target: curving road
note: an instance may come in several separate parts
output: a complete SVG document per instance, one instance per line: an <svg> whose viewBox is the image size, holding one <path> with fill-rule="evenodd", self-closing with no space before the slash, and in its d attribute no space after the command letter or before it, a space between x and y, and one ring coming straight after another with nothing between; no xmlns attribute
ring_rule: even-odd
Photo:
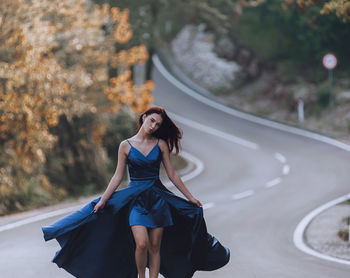
<svg viewBox="0 0 350 278"><path fill-rule="evenodd" d="M248 141L257 145L256 149L248 147L223 136L219 137L189 126L187 122L179 118L178 125L184 130L183 148L203 161L205 170L201 176L186 183L203 203L210 203L211 207L204 211L209 231L231 249L231 261L227 266L215 272L216 277L225 278L239 277L300 278L309 278L350 277L350 266L324 260L305 254L294 246L293 241L294 230L303 217L317 207L338 197L349 193L350 177L349 165L350 159L350 152L338 148L318 141L256 124L227 114L191 98L167 80L159 71L155 71L154 76L156 87L154 94L156 104L164 107L175 114L216 130ZM198 272L194 277L213 277L214 273Z"/></svg>
<svg viewBox="0 0 350 278"><path fill-rule="evenodd" d="M204 165L204 171L196 178L186 182L192 193L205 204L205 216L209 232L213 234L225 245L231 249L231 260L229 264L214 273L206 272L197 272L194 277L247 278L259 277L278 278L327 278L331 277L348 278L350 273L350 266L327 261L305 254L293 245L293 234L297 225L306 214L323 204L349 192L350 174L349 167L350 153L330 145L296 135L259 125L227 114L200 102L188 96L166 79L157 69L154 73L156 88L154 92L155 104L165 107L184 132L182 144L183 149L200 159ZM61 215L0 232L0 276L5 278L32 277L58 278L71 276L50 262L58 246L56 241L43 242L40 226L54 222Z"/></svg>

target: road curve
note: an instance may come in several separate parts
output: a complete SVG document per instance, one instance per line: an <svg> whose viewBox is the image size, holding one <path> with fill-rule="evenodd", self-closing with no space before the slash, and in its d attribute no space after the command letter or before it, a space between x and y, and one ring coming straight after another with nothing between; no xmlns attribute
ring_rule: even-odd
<svg viewBox="0 0 350 278"><path fill-rule="evenodd" d="M157 87L154 92L155 104L165 107L184 132L182 144L183 149L201 160L204 166L202 173L194 179L185 182L191 191L203 204L207 204L204 213L209 232L215 235L220 241L231 249L231 262L216 272L197 272L194 277L247 278L257 277L280 278L310 278L349 277L350 267L321 259L305 254L293 245L293 233L297 225L304 216L320 205L348 193L350 176L349 165L350 153L330 145L249 122L212 108L188 96L164 78L156 69L153 76ZM50 224L61 215L8 230L0 233L0 263L1 277L8 278L24 277L29 278L56 278L73 277L49 261L59 247L56 241L43 242L41 226Z"/></svg>
<svg viewBox="0 0 350 278"><path fill-rule="evenodd" d="M257 144L260 148L253 150L220 137L203 132L180 121L176 122L184 130L183 146L185 150L192 153L203 161L205 169L204 173L194 180L187 183L193 192L204 203L214 204L204 212L209 231L214 234L231 249L231 263L214 273L219 278L243 277L310 278L349 277L350 271L349 266L323 260L304 253L295 247L293 241L294 230L303 217L317 207L349 192L350 173L349 169L350 153L328 144L243 120L218 110L191 98L167 80L157 69L154 74L156 88L154 92L155 104L160 105L175 114L193 121L197 123ZM198 272L194 277L212 277L213 273Z"/></svg>

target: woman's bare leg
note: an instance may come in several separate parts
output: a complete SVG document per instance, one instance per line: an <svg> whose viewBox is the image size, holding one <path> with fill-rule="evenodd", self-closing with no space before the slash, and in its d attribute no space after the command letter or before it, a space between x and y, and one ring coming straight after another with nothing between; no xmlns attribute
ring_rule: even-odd
<svg viewBox="0 0 350 278"><path fill-rule="evenodd" d="M137 225L133 225L135 226L131 226L131 227L135 241L136 244L135 257L139 278L145 278L145 271L147 263L147 253L149 245L149 240L147 228L145 226Z"/></svg>
<svg viewBox="0 0 350 278"><path fill-rule="evenodd" d="M160 249L162 236L163 232L163 228L161 227L157 227L159 228L153 228L149 230L149 268L150 278L158 278L159 271L160 267Z"/></svg>

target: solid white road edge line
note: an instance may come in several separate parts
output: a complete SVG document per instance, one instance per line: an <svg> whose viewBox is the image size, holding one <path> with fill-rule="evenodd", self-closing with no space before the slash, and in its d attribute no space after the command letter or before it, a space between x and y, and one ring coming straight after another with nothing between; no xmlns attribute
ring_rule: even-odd
<svg viewBox="0 0 350 278"><path fill-rule="evenodd" d="M283 131L302 136L322 142L350 152L350 145L340 142L336 140L313 132L290 126L268 120L243 112L239 111L216 102L208 98L203 96L174 78L163 65L157 55L153 55L153 61L158 70L159 70L168 81L188 95L214 108L240 118L246 120ZM310 218L307 223L308 223L312 220L309 213L298 226L294 234L294 244L301 250L309 254L325 259L345 264L350 264L350 262L324 255L313 250L306 246L303 241L303 234L306 224L303 228L302 222ZM350 194L343 198L350 198ZM332 201L324 205L324 206L332 203Z"/></svg>
<svg viewBox="0 0 350 278"><path fill-rule="evenodd" d="M240 138L213 128L185 118L172 112L168 111L166 112L175 120L193 128L197 129L201 131L215 136L220 137L229 141L243 146L252 149L257 150L259 147L259 145L250 141Z"/></svg>
<svg viewBox="0 0 350 278"><path fill-rule="evenodd" d="M181 151L180 155L184 158L190 161L195 164L195 169L189 173L181 177L181 178L183 182L186 182L194 178L200 174L204 169L204 165L202 161L196 157L189 153L184 151ZM169 188L175 186L171 181L167 181L169 182L164 182L164 185Z"/></svg>
<svg viewBox="0 0 350 278"><path fill-rule="evenodd" d="M290 126L280 123L265 119L243 112L234 109L224 105L216 102L198 93L173 77L163 65L157 55L153 55L153 61L155 66L162 74L166 79L183 92L195 99L212 107L218 110L226 113L240 118L246 120L283 131L313 139L322 142L329 144L347 151L350 151L350 145L340 142L336 140L313 132Z"/></svg>
<svg viewBox="0 0 350 278"><path fill-rule="evenodd" d="M267 182L265 186L268 188L272 187L280 183L281 182L281 178L279 177L275 179L268 182Z"/></svg>
<svg viewBox="0 0 350 278"><path fill-rule="evenodd" d="M186 159L190 161L196 165L195 170L194 170L188 174L185 175L181 177L182 181L185 182L199 175L204 169L204 165L202 161L196 157L189 153L182 150L180 154ZM207 203L202 205L204 211L205 210L211 208L215 206L215 203L211 202ZM165 182L164 185L169 188L176 186L171 182Z"/></svg>
<svg viewBox="0 0 350 278"><path fill-rule="evenodd" d="M67 213L80 209L83 205L76 205L78 206L69 207L61 209L56 210L48 213L44 213L36 216L31 217L18 221L1 226L0 227L0 232L1 232L19 227L28 224L36 222L42 220L50 218Z"/></svg>
<svg viewBox="0 0 350 278"><path fill-rule="evenodd" d="M248 190L246 191L232 195L232 199L234 200L238 200L241 199L246 198L253 195L254 193L254 191L252 190Z"/></svg>
<svg viewBox="0 0 350 278"><path fill-rule="evenodd" d="M75 211L80 209L84 205L80 204L82 205L78 205L57 210L46 213L41 214L21 220L0 226L0 232L20 227L24 225L29 224L46 219L54 217ZM185 182L199 175L204 169L204 165L202 161L194 156L185 151L181 151L180 155L189 160L195 164L195 169L190 173L183 176L182 179ZM174 186L172 182L167 182L163 184L168 187Z"/></svg>
<svg viewBox="0 0 350 278"><path fill-rule="evenodd" d="M312 219L325 210L329 208L350 198L350 194L341 197L327 203L317 208L304 217L301 221L297 226L294 232L293 239L295 246L302 251L306 253L317 257L323 259L343 264L350 265L350 261L340 259L323 254L314 250L307 246L304 242L304 232L306 228L312 220Z"/></svg>

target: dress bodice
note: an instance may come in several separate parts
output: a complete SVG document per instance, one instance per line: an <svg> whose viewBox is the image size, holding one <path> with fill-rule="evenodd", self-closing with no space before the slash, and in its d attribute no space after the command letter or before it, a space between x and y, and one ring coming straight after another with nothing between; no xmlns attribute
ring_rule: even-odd
<svg viewBox="0 0 350 278"><path fill-rule="evenodd" d="M159 173L161 158L161 152L157 143L152 149L146 156L130 144L129 140L130 148L127 159L128 170L129 172L130 180L135 180L152 179L159 178Z"/></svg>

